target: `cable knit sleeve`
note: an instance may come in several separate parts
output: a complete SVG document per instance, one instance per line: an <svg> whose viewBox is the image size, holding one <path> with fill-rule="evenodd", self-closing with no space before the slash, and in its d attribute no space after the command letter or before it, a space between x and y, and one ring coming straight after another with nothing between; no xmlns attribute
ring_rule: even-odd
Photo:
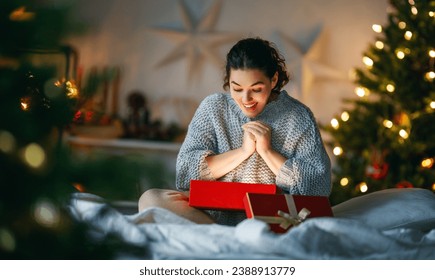
<svg viewBox="0 0 435 280"><path fill-rule="evenodd" d="M214 180L213 176L212 176L205 159L208 155L215 154L216 139L210 114L213 109L214 96L210 96L203 100L194 115L190 124L189 125L186 137L181 147L177 158L176 169L176 188L180 190L188 190L190 187L190 181L194 179L197 180Z"/></svg>
<svg viewBox="0 0 435 280"><path fill-rule="evenodd" d="M311 111L306 110L304 115L307 117L299 116L300 121L298 127L301 130L295 133L295 130L289 131L291 141L294 145L293 153L281 168L276 180L276 184L291 194L329 196L331 189L331 165L329 157L326 153L319 130Z"/></svg>

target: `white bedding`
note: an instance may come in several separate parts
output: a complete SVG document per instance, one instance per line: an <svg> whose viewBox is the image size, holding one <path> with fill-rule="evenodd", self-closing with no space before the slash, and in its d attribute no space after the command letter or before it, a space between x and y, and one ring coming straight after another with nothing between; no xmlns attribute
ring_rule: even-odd
<svg viewBox="0 0 435 280"><path fill-rule="evenodd" d="M312 218L282 234L273 234L264 222L248 219L234 227L219 225L197 225L162 208L150 208L133 215L124 215L97 197L90 194L81 193L74 195L70 205L70 209L74 217L91 225L94 233L104 237L108 234L117 234L127 243L136 245L144 249L143 255L126 255L121 251L118 258L169 259L435 259L435 196L432 192L422 189L389 189L352 199L332 208L336 217Z"/></svg>

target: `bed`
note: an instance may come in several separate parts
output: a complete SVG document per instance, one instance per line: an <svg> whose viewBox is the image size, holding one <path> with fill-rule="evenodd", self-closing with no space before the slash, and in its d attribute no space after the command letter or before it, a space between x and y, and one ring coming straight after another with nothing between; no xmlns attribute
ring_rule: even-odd
<svg viewBox="0 0 435 280"><path fill-rule="evenodd" d="M213 225L201 225L193 223L173 213L161 208L150 208L138 213L126 214L100 197L87 193L78 193L74 194L69 205L69 209L74 218L90 225L93 235L100 238L110 234L118 235L127 245L133 245L144 250L142 254L132 256L125 252L119 252L118 259L153 259L157 260L176 259L290 259L312 260L331 259L339 260L348 259L364 260L369 259L427 259L435 259L435 194L427 189L415 188L411 189L388 189L353 198L333 207L334 217L321 217L308 219L284 234L276 234L270 231L266 223L253 219L247 219L235 226Z"/></svg>

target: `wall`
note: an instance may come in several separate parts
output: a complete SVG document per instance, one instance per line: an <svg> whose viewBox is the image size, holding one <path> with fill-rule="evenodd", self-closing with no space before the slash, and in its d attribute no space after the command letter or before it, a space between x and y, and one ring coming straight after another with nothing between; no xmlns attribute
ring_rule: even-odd
<svg viewBox="0 0 435 280"><path fill-rule="evenodd" d="M318 120L324 123L329 121L333 114L338 113L342 105L341 98L354 96L352 84L348 78L352 68L361 66L362 53L375 36L371 24L386 22L387 0L313 0L307 1L285 0L145 0L77 0L76 18L89 26L87 34L67 40L79 49L81 65L86 73L92 66L120 66L122 70L121 97L121 116L127 116L126 95L134 90L142 90L149 98L153 118L161 118L167 123L174 121L186 126L198 102L211 92L222 91L223 59L230 46L238 39L247 36L258 36L274 41L285 57L294 79L286 88L291 94L311 107ZM180 31L183 36L195 34L198 47L206 35L210 37L222 33L227 41L212 44L205 54L191 57L181 48L183 41L170 30ZM182 50L179 59L170 59L166 65L157 67L173 50ZM189 32L189 23L192 29L202 24L203 32ZM188 16L183 19L183 8ZM214 8L221 3L220 8Z"/></svg>

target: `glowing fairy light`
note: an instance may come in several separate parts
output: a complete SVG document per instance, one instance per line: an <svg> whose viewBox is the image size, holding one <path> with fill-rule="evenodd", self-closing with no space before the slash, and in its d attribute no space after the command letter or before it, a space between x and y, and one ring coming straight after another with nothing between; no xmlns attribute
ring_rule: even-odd
<svg viewBox="0 0 435 280"><path fill-rule="evenodd" d="M418 13L418 11L416 7L414 6L411 7L411 12L413 15L417 15Z"/></svg>
<svg viewBox="0 0 435 280"><path fill-rule="evenodd" d="M365 55L362 59L363 63L369 68L371 68L372 67L374 63L372 59L366 56Z"/></svg>
<svg viewBox="0 0 435 280"><path fill-rule="evenodd" d="M404 38L407 40L411 40L411 39L413 35L411 31L406 31L404 35Z"/></svg>
<svg viewBox="0 0 435 280"><path fill-rule="evenodd" d="M340 184L340 185L344 187L348 185L349 183L349 179L345 177L343 177L342 179L341 177Z"/></svg>
<svg viewBox="0 0 435 280"><path fill-rule="evenodd" d="M430 81L433 81L431 80L435 79L435 73L434 71L430 71L425 74L425 78Z"/></svg>
<svg viewBox="0 0 435 280"><path fill-rule="evenodd" d="M430 49L432 50L429 50L428 54L431 58L435 58L435 50L434 49Z"/></svg>
<svg viewBox="0 0 435 280"><path fill-rule="evenodd" d="M393 127L393 122L389 120L384 120L383 122L383 126L390 129L391 128Z"/></svg>
<svg viewBox="0 0 435 280"><path fill-rule="evenodd" d="M404 29L405 29L407 25L406 24L406 23L402 21L398 23L398 27L403 30Z"/></svg>
<svg viewBox="0 0 435 280"><path fill-rule="evenodd" d="M435 12L433 11L429 11L428 15L429 13L429 17L435 17Z"/></svg>
<svg viewBox="0 0 435 280"><path fill-rule="evenodd" d="M423 159L421 163L421 167L426 168L432 168L432 167L434 163L434 159L432 158L427 158Z"/></svg>
<svg viewBox="0 0 435 280"><path fill-rule="evenodd" d="M342 154L343 153L343 149L341 147L337 146L333 148L333 154L336 156L338 156Z"/></svg>
<svg viewBox="0 0 435 280"><path fill-rule="evenodd" d="M6 153L10 153L14 150L16 143L14 136L9 132L7 131L0 131L0 151Z"/></svg>
<svg viewBox="0 0 435 280"><path fill-rule="evenodd" d="M414 0L408 0L408 3L411 5L415 5L415 4Z"/></svg>
<svg viewBox="0 0 435 280"><path fill-rule="evenodd" d="M375 43L375 47L379 49L383 49L384 47L384 43L381 41L376 41Z"/></svg>
<svg viewBox="0 0 435 280"><path fill-rule="evenodd" d="M431 101L429 105L431 109L435 109L435 101Z"/></svg>
<svg viewBox="0 0 435 280"><path fill-rule="evenodd" d="M401 50L397 50L396 53L397 58L402 59L405 57L405 52Z"/></svg>
<svg viewBox="0 0 435 280"><path fill-rule="evenodd" d="M382 26L378 24L373 24L372 27L373 31L377 33L381 33L382 31Z"/></svg>
<svg viewBox="0 0 435 280"><path fill-rule="evenodd" d="M432 186L432 191L435 191L435 182Z"/></svg>
<svg viewBox="0 0 435 280"><path fill-rule="evenodd" d="M53 227L58 225L60 221L60 214L58 209L51 202L47 201L44 200L39 202L35 205L33 213L34 215L35 220L40 224L49 227Z"/></svg>
<svg viewBox="0 0 435 280"><path fill-rule="evenodd" d="M391 84L387 84L386 89L389 93L393 93L395 90L395 86Z"/></svg>
<svg viewBox="0 0 435 280"><path fill-rule="evenodd" d="M369 90L367 88L361 87L356 87L355 90L356 95L360 97L364 97L369 95Z"/></svg>
<svg viewBox="0 0 435 280"><path fill-rule="evenodd" d="M29 165L30 167L37 168L41 167L45 162L46 158L46 154L42 147L39 145L35 143L31 143L24 148L24 152L23 155L25 163Z"/></svg>
<svg viewBox="0 0 435 280"><path fill-rule="evenodd" d="M349 120L350 116L348 112L347 111L343 111L345 112L342 112L341 116L341 120L344 122L347 122Z"/></svg>
<svg viewBox="0 0 435 280"><path fill-rule="evenodd" d="M358 188L360 192L364 193L368 191L368 186L365 182L361 182L361 183L357 185L357 189Z"/></svg>
<svg viewBox="0 0 435 280"><path fill-rule="evenodd" d="M31 107L31 98L29 97L24 97L20 98L20 106L23 111L29 111Z"/></svg>
<svg viewBox="0 0 435 280"><path fill-rule="evenodd" d="M331 119L330 124L331 122L331 126L335 129L338 129L339 127L339 123L337 119L336 118L332 118L334 119Z"/></svg>
<svg viewBox="0 0 435 280"><path fill-rule="evenodd" d="M407 139L409 136L409 134L406 130L402 129L399 131L400 138L401 136L403 139Z"/></svg>

